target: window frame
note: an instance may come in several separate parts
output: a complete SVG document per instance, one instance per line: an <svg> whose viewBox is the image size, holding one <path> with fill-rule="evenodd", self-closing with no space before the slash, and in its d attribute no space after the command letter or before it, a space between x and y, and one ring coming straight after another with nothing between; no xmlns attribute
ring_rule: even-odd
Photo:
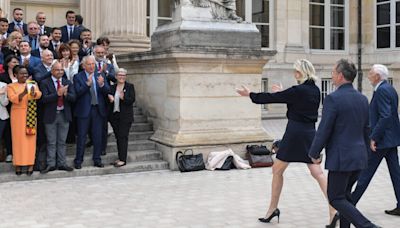
<svg viewBox="0 0 400 228"><path fill-rule="evenodd" d="M385 2L383 3L376 0L374 2L374 8L373 12L374 18L374 40L375 42L374 49L379 52L385 52L389 51L400 50L400 46L396 48L396 26L400 26L400 23L396 23L396 2L400 2L400 0L387 0L388 3L389 1L390 7L390 25L389 23L390 31L390 47L386 48L378 48L377 35L377 29L380 27L388 27L386 26L381 26L383 25L378 26L377 23L378 18L377 17L377 6L383 4L388 4Z"/></svg>
<svg viewBox="0 0 400 228"><path fill-rule="evenodd" d="M331 26L331 6L335 6L340 4L331 4L331 0L325 0L325 3L314 3L309 0L308 6L309 4L308 10L312 10L311 9L310 5L324 5L324 26L316 26L310 25L310 17L308 23L309 27L308 31L309 35L309 49L311 53L319 54L320 53L346 54L349 53L349 15L350 17L349 10L349 1L344 0L344 6L343 4L344 10L344 50L331 50L331 30L336 28ZM312 27L319 28L324 28L324 49L315 49L311 48L310 41L311 37L310 28L314 28Z"/></svg>

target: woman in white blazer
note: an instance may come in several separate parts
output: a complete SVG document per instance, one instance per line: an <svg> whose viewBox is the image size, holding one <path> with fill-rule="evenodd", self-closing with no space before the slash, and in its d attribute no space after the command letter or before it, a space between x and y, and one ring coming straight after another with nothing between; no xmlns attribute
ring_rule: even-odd
<svg viewBox="0 0 400 228"><path fill-rule="evenodd" d="M9 118L9 114L6 106L9 104L9 101L7 97L7 84L3 82L0 82L0 139L4 138L3 137L3 134Z"/></svg>

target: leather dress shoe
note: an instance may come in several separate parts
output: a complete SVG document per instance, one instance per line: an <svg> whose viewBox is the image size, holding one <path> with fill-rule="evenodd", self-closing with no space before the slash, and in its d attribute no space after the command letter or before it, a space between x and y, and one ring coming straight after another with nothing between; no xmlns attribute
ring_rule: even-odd
<svg viewBox="0 0 400 228"><path fill-rule="evenodd" d="M81 169L82 168L81 164L75 164L74 167L76 169Z"/></svg>
<svg viewBox="0 0 400 228"><path fill-rule="evenodd" d="M58 167L58 170L62 170L70 172L73 171L73 168L68 166L62 166Z"/></svg>
<svg viewBox="0 0 400 228"><path fill-rule="evenodd" d="M396 208L392 210L385 210L385 212L386 214L400 216L400 208Z"/></svg>
<svg viewBox="0 0 400 228"><path fill-rule="evenodd" d="M49 167L46 167L46 169L40 171L41 174L45 174L52 171L56 170L56 167L51 166L47 166Z"/></svg>
<svg viewBox="0 0 400 228"><path fill-rule="evenodd" d="M94 163L94 166L100 168L104 168L104 164L100 162L101 163Z"/></svg>

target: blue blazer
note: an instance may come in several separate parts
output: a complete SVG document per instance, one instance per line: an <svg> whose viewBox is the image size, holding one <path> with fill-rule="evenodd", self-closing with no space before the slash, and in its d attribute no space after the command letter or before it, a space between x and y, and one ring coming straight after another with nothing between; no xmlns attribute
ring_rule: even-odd
<svg viewBox="0 0 400 228"><path fill-rule="evenodd" d="M400 145L400 126L398 110L398 95L396 91L387 81L383 81L374 93L373 97L371 101L369 110L370 116L370 121L371 131L370 138L376 141L377 149L381 149L390 148L396 147Z"/></svg>
<svg viewBox="0 0 400 228"><path fill-rule="evenodd" d="M61 42L66 43L71 39L75 39L79 40L80 39L81 29L80 27L76 27L75 25L73 33L70 39L68 39L68 33L67 29L68 29L67 25L65 25L60 28L62 33Z"/></svg>
<svg viewBox="0 0 400 228"><path fill-rule="evenodd" d="M34 67L33 80L35 80L39 85L41 81L47 78L51 77L51 72L47 71L46 67L45 67L42 62L40 65L35 68Z"/></svg>
<svg viewBox="0 0 400 228"><path fill-rule="evenodd" d="M28 70L29 75L33 75L35 71L34 69L40 65L42 64L41 61L41 59L32 55L31 55L29 59L29 63L27 68ZM21 55L19 58L20 65L23 65Z"/></svg>
<svg viewBox="0 0 400 228"><path fill-rule="evenodd" d="M90 114L91 104L91 100L90 87L86 83L87 79L86 72L82 71L74 76L73 82L76 94L76 99L74 115L79 118L88 118ZM97 94L98 106L100 114L103 118L107 116L106 110L106 98L110 90L109 84L104 79L104 86L100 88L98 82L97 84L97 79L99 75L95 71L95 78L96 80L92 83L96 83Z"/></svg>
<svg viewBox="0 0 400 228"><path fill-rule="evenodd" d="M40 83L40 89L42 93L41 103L46 104L43 107L43 116L45 116L42 121L46 124L50 124L54 122L56 117L57 103L58 98L57 91L51 76ZM72 122L71 104L75 101L76 96L73 83L63 76L62 81L62 86L69 85L67 95L64 99L64 114L67 121Z"/></svg>
<svg viewBox="0 0 400 228"><path fill-rule="evenodd" d="M367 167L369 142L368 136L369 128L368 101L366 97L354 89L351 83L347 83L340 86L337 90L326 97L325 100L322 113L322 118L317 131L309 152L309 157L318 159L321 151L325 146L326 156L325 168L331 171L352 171L361 170Z"/></svg>

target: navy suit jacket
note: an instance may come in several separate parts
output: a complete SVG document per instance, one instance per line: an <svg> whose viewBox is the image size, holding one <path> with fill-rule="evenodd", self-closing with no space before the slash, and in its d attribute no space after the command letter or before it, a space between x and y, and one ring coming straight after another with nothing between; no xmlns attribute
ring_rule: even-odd
<svg viewBox="0 0 400 228"><path fill-rule="evenodd" d="M34 73L32 78L39 84L41 83L41 81L47 78L51 77L51 72L49 71L47 71L46 67L45 67L42 62L40 65L35 68L34 69Z"/></svg>
<svg viewBox="0 0 400 228"><path fill-rule="evenodd" d="M15 25L14 21L10 23L9 22L9 27L7 32L10 34L11 33L14 31L17 31L13 28L15 28ZM28 24L24 23L23 24L24 35L28 35L28 32L27 25Z"/></svg>
<svg viewBox="0 0 400 228"><path fill-rule="evenodd" d="M50 77L40 82L40 89L42 93L41 101L44 105L43 106L43 115L46 117L42 119L45 124L50 124L54 122L56 117L57 103L58 99L57 90L54 84L52 77ZM69 85L68 89L67 96L64 96L64 114L67 121L72 122L71 104L75 101L76 96L74 88L71 81L70 81L64 77L62 79L62 86Z"/></svg>
<svg viewBox="0 0 400 228"><path fill-rule="evenodd" d="M82 71L74 76L73 82L77 96L76 100L75 107L74 115L79 118L88 118L90 114L91 104L91 100L90 87L86 83L87 79L86 72ZM106 107L106 98L110 90L109 84L104 79L104 86L101 88L97 82L98 75L95 71L95 78L96 80L92 82L96 84L97 94L98 106L100 114L103 118L107 116Z"/></svg>
<svg viewBox="0 0 400 228"><path fill-rule="evenodd" d="M107 68L106 71L102 71L101 74L107 81L110 85L110 81L111 81L115 83L117 81L115 76L116 74L115 69L112 63L111 64L107 64ZM96 62L96 69L94 70L98 71L98 62ZM103 65L104 67L104 64Z"/></svg>
<svg viewBox="0 0 400 228"><path fill-rule="evenodd" d="M309 152L309 157L318 159L321 151L325 146L326 154L326 159L325 168L331 171L352 171L361 170L367 167L369 142L368 136L369 128L368 101L366 97L354 89L351 83L347 83L340 86L337 90L326 97L324 103L322 114L322 118L317 131Z"/></svg>
<svg viewBox="0 0 400 228"><path fill-rule="evenodd" d="M387 81L383 81L374 93L372 100L371 100L369 112L370 114L370 121L371 131L370 138L375 141L378 149L392 148L400 145L400 125L398 111L398 95L396 91Z"/></svg>
<svg viewBox="0 0 400 228"><path fill-rule="evenodd" d="M68 29L67 25L65 25L60 28L62 33L61 42L66 43L71 39L75 39L79 40L80 39L81 27L76 27L75 25L74 30L72 35L69 40L68 37Z"/></svg>

